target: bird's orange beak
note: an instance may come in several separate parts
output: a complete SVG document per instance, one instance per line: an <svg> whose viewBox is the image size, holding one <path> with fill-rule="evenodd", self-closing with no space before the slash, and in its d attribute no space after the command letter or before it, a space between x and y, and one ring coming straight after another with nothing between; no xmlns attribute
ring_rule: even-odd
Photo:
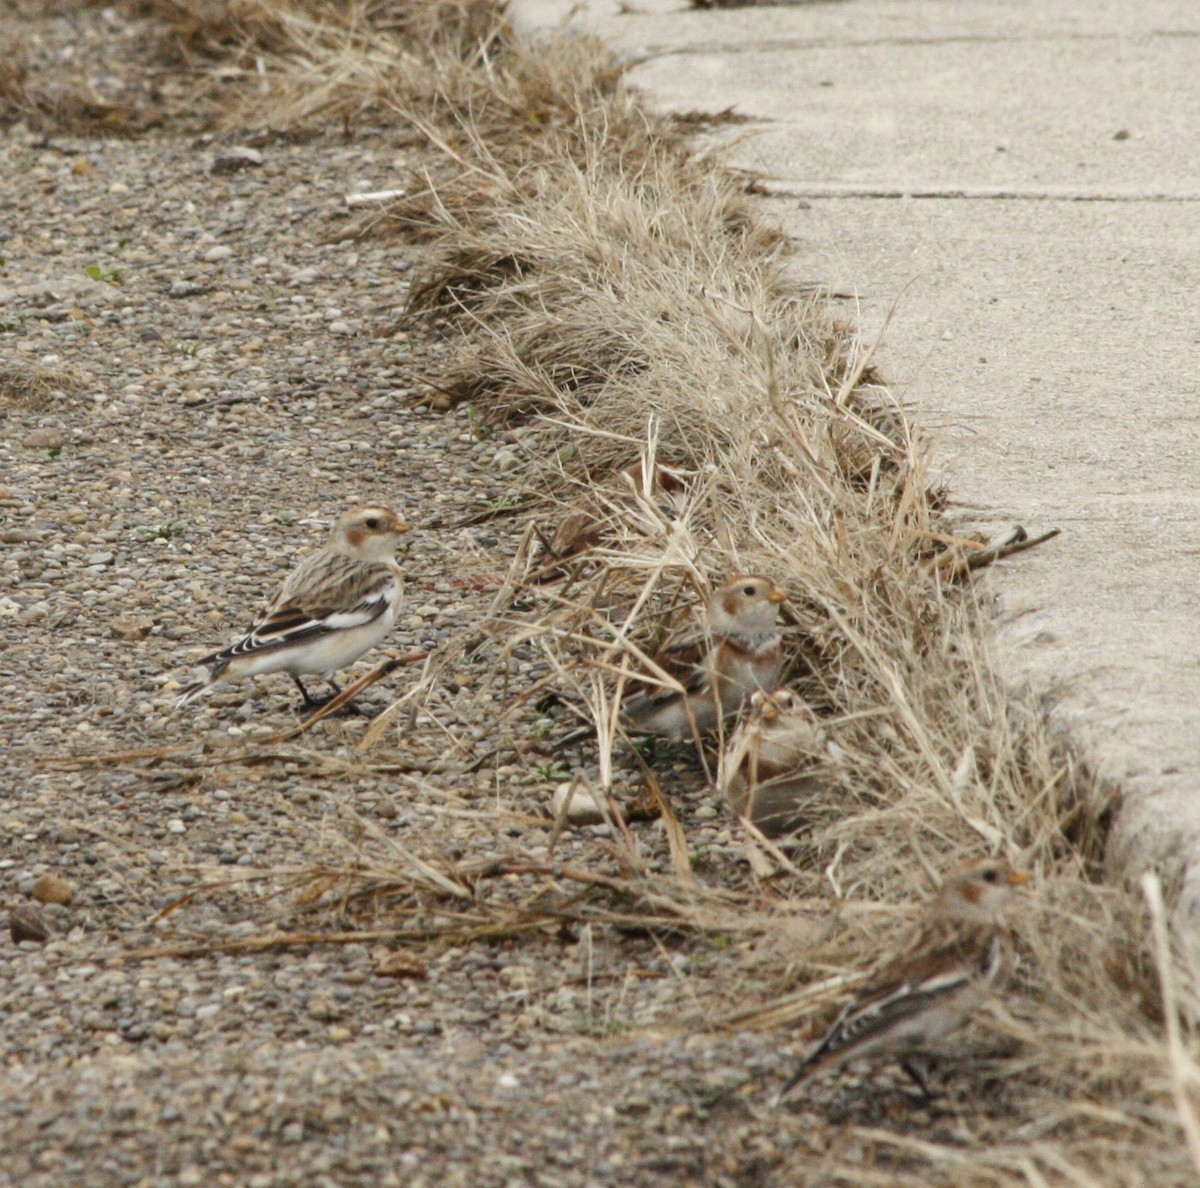
<svg viewBox="0 0 1200 1188"><path fill-rule="evenodd" d="M1008 881L1010 885L1022 885L1029 882L1029 875L1024 872L1016 870L1011 870L1008 877Z"/></svg>
<svg viewBox="0 0 1200 1188"><path fill-rule="evenodd" d="M779 709L776 703L768 697L762 703L759 707L759 716L762 721L767 722L772 722L779 718Z"/></svg>
<svg viewBox="0 0 1200 1188"><path fill-rule="evenodd" d="M391 531L397 534L402 534L411 530L410 525L397 515L392 516Z"/></svg>
<svg viewBox="0 0 1200 1188"><path fill-rule="evenodd" d="M768 599L771 603L778 604L787 600L787 593L778 586L773 584L771 590L768 595Z"/></svg>

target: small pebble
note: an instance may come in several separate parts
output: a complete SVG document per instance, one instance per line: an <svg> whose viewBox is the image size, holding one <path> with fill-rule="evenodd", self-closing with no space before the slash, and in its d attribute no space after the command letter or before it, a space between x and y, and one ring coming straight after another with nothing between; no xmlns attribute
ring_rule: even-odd
<svg viewBox="0 0 1200 1188"><path fill-rule="evenodd" d="M44 874L38 878L32 889L32 896L43 904L66 905L71 901L74 891L71 883L60 877L50 874Z"/></svg>
<svg viewBox="0 0 1200 1188"><path fill-rule="evenodd" d="M65 442L65 437L60 429L53 427L43 427L35 430L24 437L21 442L26 448L35 449L61 449Z"/></svg>
<svg viewBox="0 0 1200 1188"><path fill-rule="evenodd" d="M20 907L9 910L9 927L10 937L14 944L25 942L44 943L49 939L50 933L40 913L30 907Z"/></svg>
<svg viewBox="0 0 1200 1188"><path fill-rule="evenodd" d="M576 786L573 782L564 782L557 786L551 799L551 811L556 820L564 816L567 823L575 826L596 825L605 822L605 815L597 805L592 793L588 788Z"/></svg>

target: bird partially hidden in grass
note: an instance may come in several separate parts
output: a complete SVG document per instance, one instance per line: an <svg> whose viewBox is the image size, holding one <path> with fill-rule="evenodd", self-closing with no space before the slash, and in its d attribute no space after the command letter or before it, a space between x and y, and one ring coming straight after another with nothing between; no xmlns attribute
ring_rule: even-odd
<svg viewBox="0 0 1200 1188"><path fill-rule="evenodd" d="M755 691L774 689L778 684L784 661L782 634L777 622L779 606L787 594L766 576L738 575L719 586L707 600L705 632L679 643L654 657L654 664L679 685L653 684L651 679L638 677L621 707L623 722L630 733L659 735L676 742L706 734L725 718L737 712ZM570 731L552 745L556 752L593 733L590 726Z"/></svg>
<svg viewBox="0 0 1200 1188"><path fill-rule="evenodd" d="M1012 964L1011 937L1000 917L1014 887L1027 882L1027 876L1002 859L972 860L954 871L940 889L908 944L879 963L827 1033L774 1098L775 1106L799 1084L821 1072L863 1058L895 1058L928 1097L928 1087L912 1058L933 1053L940 1041L972 1017L993 985L1007 976Z"/></svg>
<svg viewBox="0 0 1200 1188"><path fill-rule="evenodd" d="M652 508L652 513L667 521L677 518L693 472L646 458L615 473L609 481L592 488L590 496L566 515L550 532L534 527L542 548L538 566L529 579L537 583L559 580L566 575L565 564L587 553L602 543L612 530L614 509L642 511Z"/></svg>
<svg viewBox="0 0 1200 1188"><path fill-rule="evenodd" d="M765 576L739 575L720 585L708 600L705 634L670 649L655 660L683 689L662 687L628 697L621 710L634 732L663 735L676 742L713 729L722 719L736 713L755 691L775 689L783 666L782 636L777 622L779 605L786 599L786 593Z"/></svg>
<svg viewBox="0 0 1200 1188"><path fill-rule="evenodd" d="M403 575L394 557L400 535L410 530L408 524L387 506L359 506L344 513L336 520L327 544L298 564L246 635L233 644L196 662L209 668L208 678L187 688L175 703L181 707L218 682L274 672L289 673L309 707L325 703L312 697L301 680L301 674L323 674L336 693L341 691L331 676L380 643L393 626L401 602Z"/></svg>
<svg viewBox="0 0 1200 1188"><path fill-rule="evenodd" d="M829 765L840 753L821 727L815 714L795 690L780 687L772 691L758 690L751 695L749 711L730 738L721 755L717 784L726 797L735 816L747 818L767 838L778 839L794 833L804 820L804 807L826 787Z"/></svg>

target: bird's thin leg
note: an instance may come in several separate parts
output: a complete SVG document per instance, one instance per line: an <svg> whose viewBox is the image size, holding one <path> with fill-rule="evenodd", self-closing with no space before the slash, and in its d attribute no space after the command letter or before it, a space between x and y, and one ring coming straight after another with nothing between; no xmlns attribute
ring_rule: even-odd
<svg viewBox="0 0 1200 1188"><path fill-rule="evenodd" d="M325 703L322 700L314 699L308 691L298 675L292 673L292 678L303 698L305 707L310 708L316 708Z"/></svg>
<svg viewBox="0 0 1200 1188"><path fill-rule="evenodd" d="M306 689L301 679L293 672L292 677L304 700L304 709L319 709L323 706L327 706L342 690L335 680L330 677L325 678L334 689L328 697L315 697ZM335 718L343 714L365 715L366 710L360 708L351 701L345 704L334 714Z"/></svg>
<svg viewBox="0 0 1200 1188"><path fill-rule="evenodd" d="M927 1077L928 1069L923 1070L914 1060L910 1059L901 1062L901 1067L906 1074L919 1088L927 1100L933 1100L937 1095L929 1086Z"/></svg>
<svg viewBox="0 0 1200 1188"><path fill-rule="evenodd" d="M370 716L369 712L361 708L352 698L333 715L336 716ZM332 677L325 677L326 681L335 692L326 701L341 695L343 690Z"/></svg>

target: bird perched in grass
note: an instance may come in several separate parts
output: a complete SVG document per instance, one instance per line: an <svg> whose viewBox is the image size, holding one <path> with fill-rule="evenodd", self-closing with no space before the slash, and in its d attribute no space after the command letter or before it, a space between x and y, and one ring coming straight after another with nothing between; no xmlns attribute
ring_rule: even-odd
<svg viewBox="0 0 1200 1188"><path fill-rule="evenodd" d="M733 577L717 588L708 601L705 635L670 649L656 661L683 689L661 687L628 697L621 710L634 731L660 735L678 741L712 729L723 718L737 712L754 691L775 689L783 666L782 636L777 622L779 605L787 595L766 576L744 575Z"/></svg>
<svg viewBox="0 0 1200 1188"><path fill-rule="evenodd" d="M795 1086L826 1069L838 1068L857 1058L895 1057L928 1096L928 1086L910 1058L928 1052L975 1013L992 984L1006 975L1012 962L1010 935L1000 919L1013 888L1028 879L1004 860L986 859L970 862L956 869L945 881L908 944L879 963L827 1033L776 1095L776 1106Z"/></svg>
<svg viewBox="0 0 1200 1188"><path fill-rule="evenodd" d="M246 635L232 645L197 662L209 666L208 678L186 689L175 704L182 706L218 682L272 672L289 672L308 707L325 703L311 696L300 678L301 674L322 674L338 693L332 674L352 663L383 640L394 623L401 601L403 576L394 556L400 536L410 528L391 507L359 506L344 513L336 520L327 544L298 564Z"/></svg>
<svg viewBox="0 0 1200 1188"><path fill-rule="evenodd" d="M726 796L735 815L748 818L767 838L779 838L794 832L803 819L804 805L824 789L827 766L838 752L799 693L786 687L768 691L758 690L751 695L749 712L734 732L723 751L716 784Z"/></svg>

